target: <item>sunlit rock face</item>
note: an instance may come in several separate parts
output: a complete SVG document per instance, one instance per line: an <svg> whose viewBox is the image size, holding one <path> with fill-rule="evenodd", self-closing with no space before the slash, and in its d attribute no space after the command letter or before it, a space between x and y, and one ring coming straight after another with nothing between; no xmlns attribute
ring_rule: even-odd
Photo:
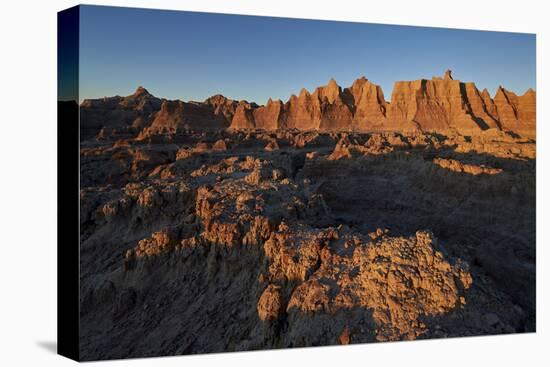
<svg viewBox="0 0 550 367"><path fill-rule="evenodd" d="M457 80L452 79L450 71L447 71L443 78L434 77L430 80L423 80L408 82L396 82L393 93L388 116L398 127L400 122L405 124L404 129L408 128L414 123L418 129L426 131L444 131L453 130L463 133L475 133L489 126L478 123L472 107L472 102L477 108L480 101L476 97L476 89L474 85L468 86ZM473 102L468 98L468 88Z"/></svg>
<svg viewBox="0 0 550 367"><path fill-rule="evenodd" d="M503 129L516 132L520 134L530 135L534 135L536 115L536 94L531 88L523 95L518 97L516 94L501 87L499 87L495 96L494 101L501 125Z"/></svg>
<svg viewBox="0 0 550 367"><path fill-rule="evenodd" d="M520 96L501 87L497 90L494 100L486 89L480 92L473 82L462 82L453 78L448 70L443 76L411 81L399 81L395 83L391 96L391 102L386 101L382 89L364 77L355 80L350 87L341 88L334 79L310 92L304 88L298 95L293 95L285 102L269 99L265 105L260 106L253 102L231 100L218 93L202 102L170 101L153 97L145 88L139 87L134 94L126 97L106 97L102 99L86 100L81 104L81 133L85 139L92 137L99 139L118 137L123 138L139 136L143 139L154 139L159 136L183 134L190 131L235 130L259 130L270 131L294 129L305 131L337 132L342 131L368 132L385 131L406 132L419 131L478 135L482 132L491 129L507 131L526 137L535 137L536 118L536 93L531 89Z"/></svg>
<svg viewBox="0 0 550 367"><path fill-rule="evenodd" d="M354 130L365 131L370 131L384 128L386 117L386 103L381 87L368 81L364 76L354 82L351 87L346 89L348 104L353 107L353 126Z"/></svg>
<svg viewBox="0 0 550 367"><path fill-rule="evenodd" d="M153 96L144 87L138 87L134 93L126 97L114 96L116 97L106 97L99 99L85 99L80 106L80 134L82 139L87 139L91 137L97 137L101 138L114 135L134 135L142 129L150 125L154 117L154 113L160 109L162 100Z"/></svg>
<svg viewBox="0 0 550 367"><path fill-rule="evenodd" d="M286 104L274 104L270 99L267 105L254 109L254 114L238 115L230 126L235 129L257 129L271 130L295 128L299 130L340 131L418 131L451 132L476 135L485 130L492 129L511 131L527 136L534 136L536 95L534 91L529 89L521 98L510 92L500 88L493 100L486 89L480 92L472 81L466 83L452 79L451 72L447 71L443 77L434 77L430 80L400 81L396 82L391 97L391 103L385 101L382 89L363 77L354 81L350 87L342 89L332 78L326 86L316 88L312 94L303 88L298 96L292 95Z"/></svg>
<svg viewBox="0 0 550 367"><path fill-rule="evenodd" d="M80 155L81 355L84 360L233 351L524 332L535 331L535 178L536 156L534 91L518 97L502 89L493 100L486 90L480 91L471 83L456 82L448 71L442 78L397 83L389 103L380 88L363 77L343 89L334 80L310 93L306 89L286 102L269 100L265 106L215 95L203 102L161 101L140 88L131 96L86 101L81 106L89 132L81 137Z"/></svg>

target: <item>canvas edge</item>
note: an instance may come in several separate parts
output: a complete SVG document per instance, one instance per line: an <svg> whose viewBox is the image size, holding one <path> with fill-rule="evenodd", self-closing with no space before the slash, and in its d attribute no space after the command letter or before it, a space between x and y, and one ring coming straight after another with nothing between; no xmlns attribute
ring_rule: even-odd
<svg viewBox="0 0 550 367"><path fill-rule="evenodd" d="M57 130L57 238L57 353L73 360L80 360L80 345L79 338L80 334L79 317L80 310L79 289L79 241L79 210L79 110L78 106L79 96L79 48L80 6L75 6L57 13L57 24L58 28L57 41L57 71L58 75Z"/></svg>

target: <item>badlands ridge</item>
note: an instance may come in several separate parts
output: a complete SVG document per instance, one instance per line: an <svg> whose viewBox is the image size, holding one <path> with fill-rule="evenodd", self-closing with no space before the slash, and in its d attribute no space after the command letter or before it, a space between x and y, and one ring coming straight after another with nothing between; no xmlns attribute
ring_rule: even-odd
<svg viewBox="0 0 550 367"><path fill-rule="evenodd" d="M535 293L535 184L536 180L535 91L519 96L500 87L493 99L486 90L479 92L473 83L457 82L448 71L442 78L397 83L389 103L379 87L362 78L343 90L333 81L311 93L304 90L285 103L270 100L264 107L215 95L203 102L170 101L154 97L141 87L131 96L86 100L80 105L80 241L81 357L86 360L295 347L527 332L536 331Z"/></svg>
<svg viewBox="0 0 550 367"><path fill-rule="evenodd" d="M245 101L235 101L218 94L201 102L172 101L156 98L140 86L134 94L126 97L114 97L84 101L81 105L81 126L85 137L98 133L100 129L105 128L102 134L139 132L142 138L160 134L172 134L195 130L229 129L261 129L269 131L284 129L369 132L378 131L436 131L443 132L452 131L464 134L475 134L488 129L504 130L527 136L535 136L536 94L532 89L520 96L499 86L493 99L485 88L481 93L473 83L464 83L453 78L448 70L443 77L435 77L430 80L400 81L395 84L390 103L385 100L382 89L365 78L357 79L351 87L342 89L332 78L326 86L316 88L312 94L303 88L298 96L292 95L287 102L269 100L264 107Z"/></svg>

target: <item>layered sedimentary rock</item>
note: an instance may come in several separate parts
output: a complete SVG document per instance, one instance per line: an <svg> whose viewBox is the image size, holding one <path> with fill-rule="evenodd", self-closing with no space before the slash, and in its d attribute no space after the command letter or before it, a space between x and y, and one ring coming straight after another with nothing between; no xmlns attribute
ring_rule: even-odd
<svg viewBox="0 0 550 367"><path fill-rule="evenodd" d="M353 118L352 108L347 104L344 101L341 87L337 85L335 80L331 79L326 87L318 87L311 97L318 98L321 102L321 116L319 124L319 129L325 131L330 131L349 130L351 126Z"/></svg>
<svg viewBox="0 0 550 367"><path fill-rule="evenodd" d="M507 130L516 130L521 127L520 123L518 119L518 100L517 95L507 90L502 87L499 87L496 93L494 100L497 110L498 115L501 122L502 127Z"/></svg>
<svg viewBox="0 0 550 367"><path fill-rule="evenodd" d="M395 83L390 103L386 101L382 89L364 77L355 80L349 88L341 88L333 78L324 86L318 87L311 93L303 88L298 96L292 95L287 102L269 99L266 105L260 106L252 102L233 100L217 94L201 102L191 102L160 100L141 87L128 97L115 97L84 101L81 105L81 128L83 139L123 135L145 138L157 135L169 135L191 130L252 130L259 129L269 131L289 129L327 131L349 131L364 132L397 131L403 132L418 131L456 132L468 135L479 135L483 130L494 129L514 132L522 136L533 137L535 133L536 111L536 93L530 89L521 97L499 86L494 101L485 88L481 93L473 83L453 80L450 70L441 77L434 77L430 80L399 81Z"/></svg>
<svg viewBox="0 0 550 367"><path fill-rule="evenodd" d="M535 215L535 140L489 128L478 135L405 132L235 131L230 130L189 132L171 140L108 139L101 141L87 140L80 150L81 358L86 359L135 357L356 343L535 331L536 220ZM249 118L262 108L238 107ZM350 98L343 89L333 100Z"/></svg>
<svg viewBox="0 0 550 367"><path fill-rule="evenodd" d="M238 101L232 100L225 97L222 95L218 94L208 98L204 102L205 105L210 106L213 110L214 114L218 115L222 114L225 118L228 124L231 122L239 103Z"/></svg>
<svg viewBox="0 0 550 367"><path fill-rule="evenodd" d="M527 129L534 128L536 121L536 94L534 90L530 88L526 93L518 98L519 105L518 106L518 114L519 120L523 122L527 125Z"/></svg>
<svg viewBox="0 0 550 367"><path fill-rule="evenodd" d="M345 90L349 103L352 107L354 115L352 125L354 129L361 130L369 130L383 127L386 120L386 102L381 87L368 81L364 76L354 82L350 88L346 88Z"/></svg>
<svg viewBox="0 0 550 367"><path fill-rule="evenodd" d="M112 136L134 137L139 134L140 138L162 134L175 134L179 132L190 130L219 130L227 128L232 121L238 107L243 104L252 107L258 106L242 101L235 101L218 94L211 97L202 102L185 102L177 100L166 100L155 97L142 87L138 87L134 94L124 97L118 96L84 100L80 106L81 116L81 135L82 139L97 138L104 138Z"/></svg>
<svg viewBox="0 0 550 367"><path fill-rule="evenodd" d="M269 130L294 128L301 130L338 131L435 131L445 132L453 131L465 134L475 135L486 129L500 129L518 132L524 135L533 135L535 124L536 96L534 91L530 90L523 96L519 97L501 88L494 102L486 89L480 92L473 82L465 83L452 78L451 71L447 71L443 77L434 77L430 80L400 81L395 84L390 103L386 102L381 88L363 77L355 81L350 88L341 89L333 79L325 86L317 88L312 94L303 88L298 96L292 95L286 104L277 105L276 112L269 114L265 112L270 106L261 107L232 121L231 128L238 129L251 129L258 128ZM256 117L257 110L260 117Z"/></svg>
<svg viewBox="0 0 550 367"><path fill-rule="evenodd" d="M438 79L398 82L388 103L380 87L363 78L342 89L334 80L310 93L306 89L286 102L269 100L265 107L216 95L198 103L157 99L141 87L131 96L84 101L80 107L82 119L80 158L80 232L81 356L84 360L247 350L535 331L536 223L536 143L533 137L536 115L536 93L530 90L520 97L500 87L494 101L487 90L479 91L474 84L453 80L450 72ZM60 111L77 108L77 103L60 103Z"/></svg>
<svg viewBox="0 0 550 367"><path fill-rule="evenodd" d="M271 101L273 100L269 99L266 105L258 108L253 111L254 125L257 128L267 130L275 130L281 126L285 126L285 120L284 105L281 100Z"/></svg>
<svg viewBox="0 0 550 367"><path fill-rule="evenodd" d="M516 94L502 87L499 87L495 96L494 101L499 118L503 129L521 133L534 133L535 129L536 111L536 96L534 91L530 89L523 95L518 97Z"/></svg>
<svg viewBox="0 0 550 367"><path fill-rule="evenodd" d="M285 105L286 118L286 122L283 128L295 128L301 130L305 130L318 129L320 124L321 114L321 103L316 96L312 96L304 87L298 97L293 94Z"/></svg>
<svg viewBox="0 0 550 367"><path fill-rule="evenodd" d="M470 110L464 84L457 80L452 79L450 71L446 71L444 78L435 77L430 80L421 80L409 82L397 82L393 91L388 117L394 127L398 129L402 124L404 129L410 128L412 122L421 130L434 131L445 131L450 129L465 132L478 131L483 128L476 121Z"/></svg>
<svg viewBox="0 0 550 367"><path fill-rule="evenodd" d="M490 94L486 88L482 91L481 95L485 108L486 112L495 120L497 121L499 120L498 115L494 101L491 97ZM499 125L500 127L500 122Z"/></svg>
<svg viewBox="0 0 550 367"><path fill-rule="evenodd" d="M316 88L313 93L309 93L306 89L302 89L299 96L292 95L284 106L280 101L274 102L270 100L266 106L254 110L253 119L247 119L247 126L253 125L253 127L268 130L274 130L280 128L295 128L301 130L315 130L330 131L349 130L355 126L360 127L379 124L383 116L385 102L380 88L363 79L358 80L350 89L343 90L332 78L326 86ZM241 118L232 122L231 127L237 129L244 125ZM354 112L359 111L354 120Z"/></svg>
<svg viewBox="0 0 550 367"><path fill-rule="evenodd" d="M487 93L485 97L479 92L474 83L464 83L465 90L468 103L469 112L477 123L481 129L500 128L500 124L494 116L496 115L491 98L486 90L483 91Z"/></svg>
<svg viewBox="0 0 550 367"><path fill-rule="evenodd" d="M141 137L144 137L156 134L174 134L181 133L185 131L196 130L217 130L227 128L227 121L222 113L217 113L212 109L202 104L192 102L188 103L180 101L164 101L161 106L160 110L156 115L151 125L142 132Z"/></svg>
<svg viewBox="0 0 550 367"><path fill-rule="evenodd" d="M232 120L231 127L235 129L254 129L255 127L254 118L253 113L251 107L243 104L238 106L236 110Z"/></svg>
<svg viewBox="0 0 550 367"><path fill-rule="evenodd" d="M98 99L87 99L82 102L80 106L80 129L81 137L84 138L95 136L104 128L103 134L129 133L133 130L144 128L150 124L156 111L161 107L162 100L153 96L144 87L138 87L135 92L131 95L124 97L117 96Z"/></svg>
<svg viewBox="0 0 550 367"><path fill-rule="evenodd" d="M366 116L375 120L379 117L372 111L380 108L371 106L371 99L379 95L375 88L374 94L367 89L372 85L365 86L358 82L352 92L342 89L332 78L326 86L318 87L313 93L309 93L306 89L302 89L299 96L292 95L286 105L279 101L274 102L270 99L267 104L254 110L252 115L242 114L232 121L231 128L237 129L244 128L256 128L268 130L286 129L336 131L351 129L354 117L355 99L360 103L360 117L358 121L365 120Z"/></svg>

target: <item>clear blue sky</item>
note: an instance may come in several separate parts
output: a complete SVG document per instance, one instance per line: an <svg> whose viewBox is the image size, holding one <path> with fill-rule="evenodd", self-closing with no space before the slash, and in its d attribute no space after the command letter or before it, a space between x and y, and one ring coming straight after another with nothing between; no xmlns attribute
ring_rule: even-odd
<svg viewBox="0 0 550 367"><path fill-rule="evenodd" d="M398 80L412 80L440 75L447 69L452 69L455 79L475 82L479 89L488 88L493 96L499 84L520 94L529 88L535 89L535 36L531 34L459 30L326 21L307 20L107 7L81 6L80 38L80 99L117 95L130 95L140 84L157 96L170 99L201 100L218 93L234 99L244 99L262 104L270 97L287 100L291 94L298 94L302 86L311 90L333 78L343 87L349 86L357 78L363 75L383 88L386 99L390 99L394 82Z"/></svg>

